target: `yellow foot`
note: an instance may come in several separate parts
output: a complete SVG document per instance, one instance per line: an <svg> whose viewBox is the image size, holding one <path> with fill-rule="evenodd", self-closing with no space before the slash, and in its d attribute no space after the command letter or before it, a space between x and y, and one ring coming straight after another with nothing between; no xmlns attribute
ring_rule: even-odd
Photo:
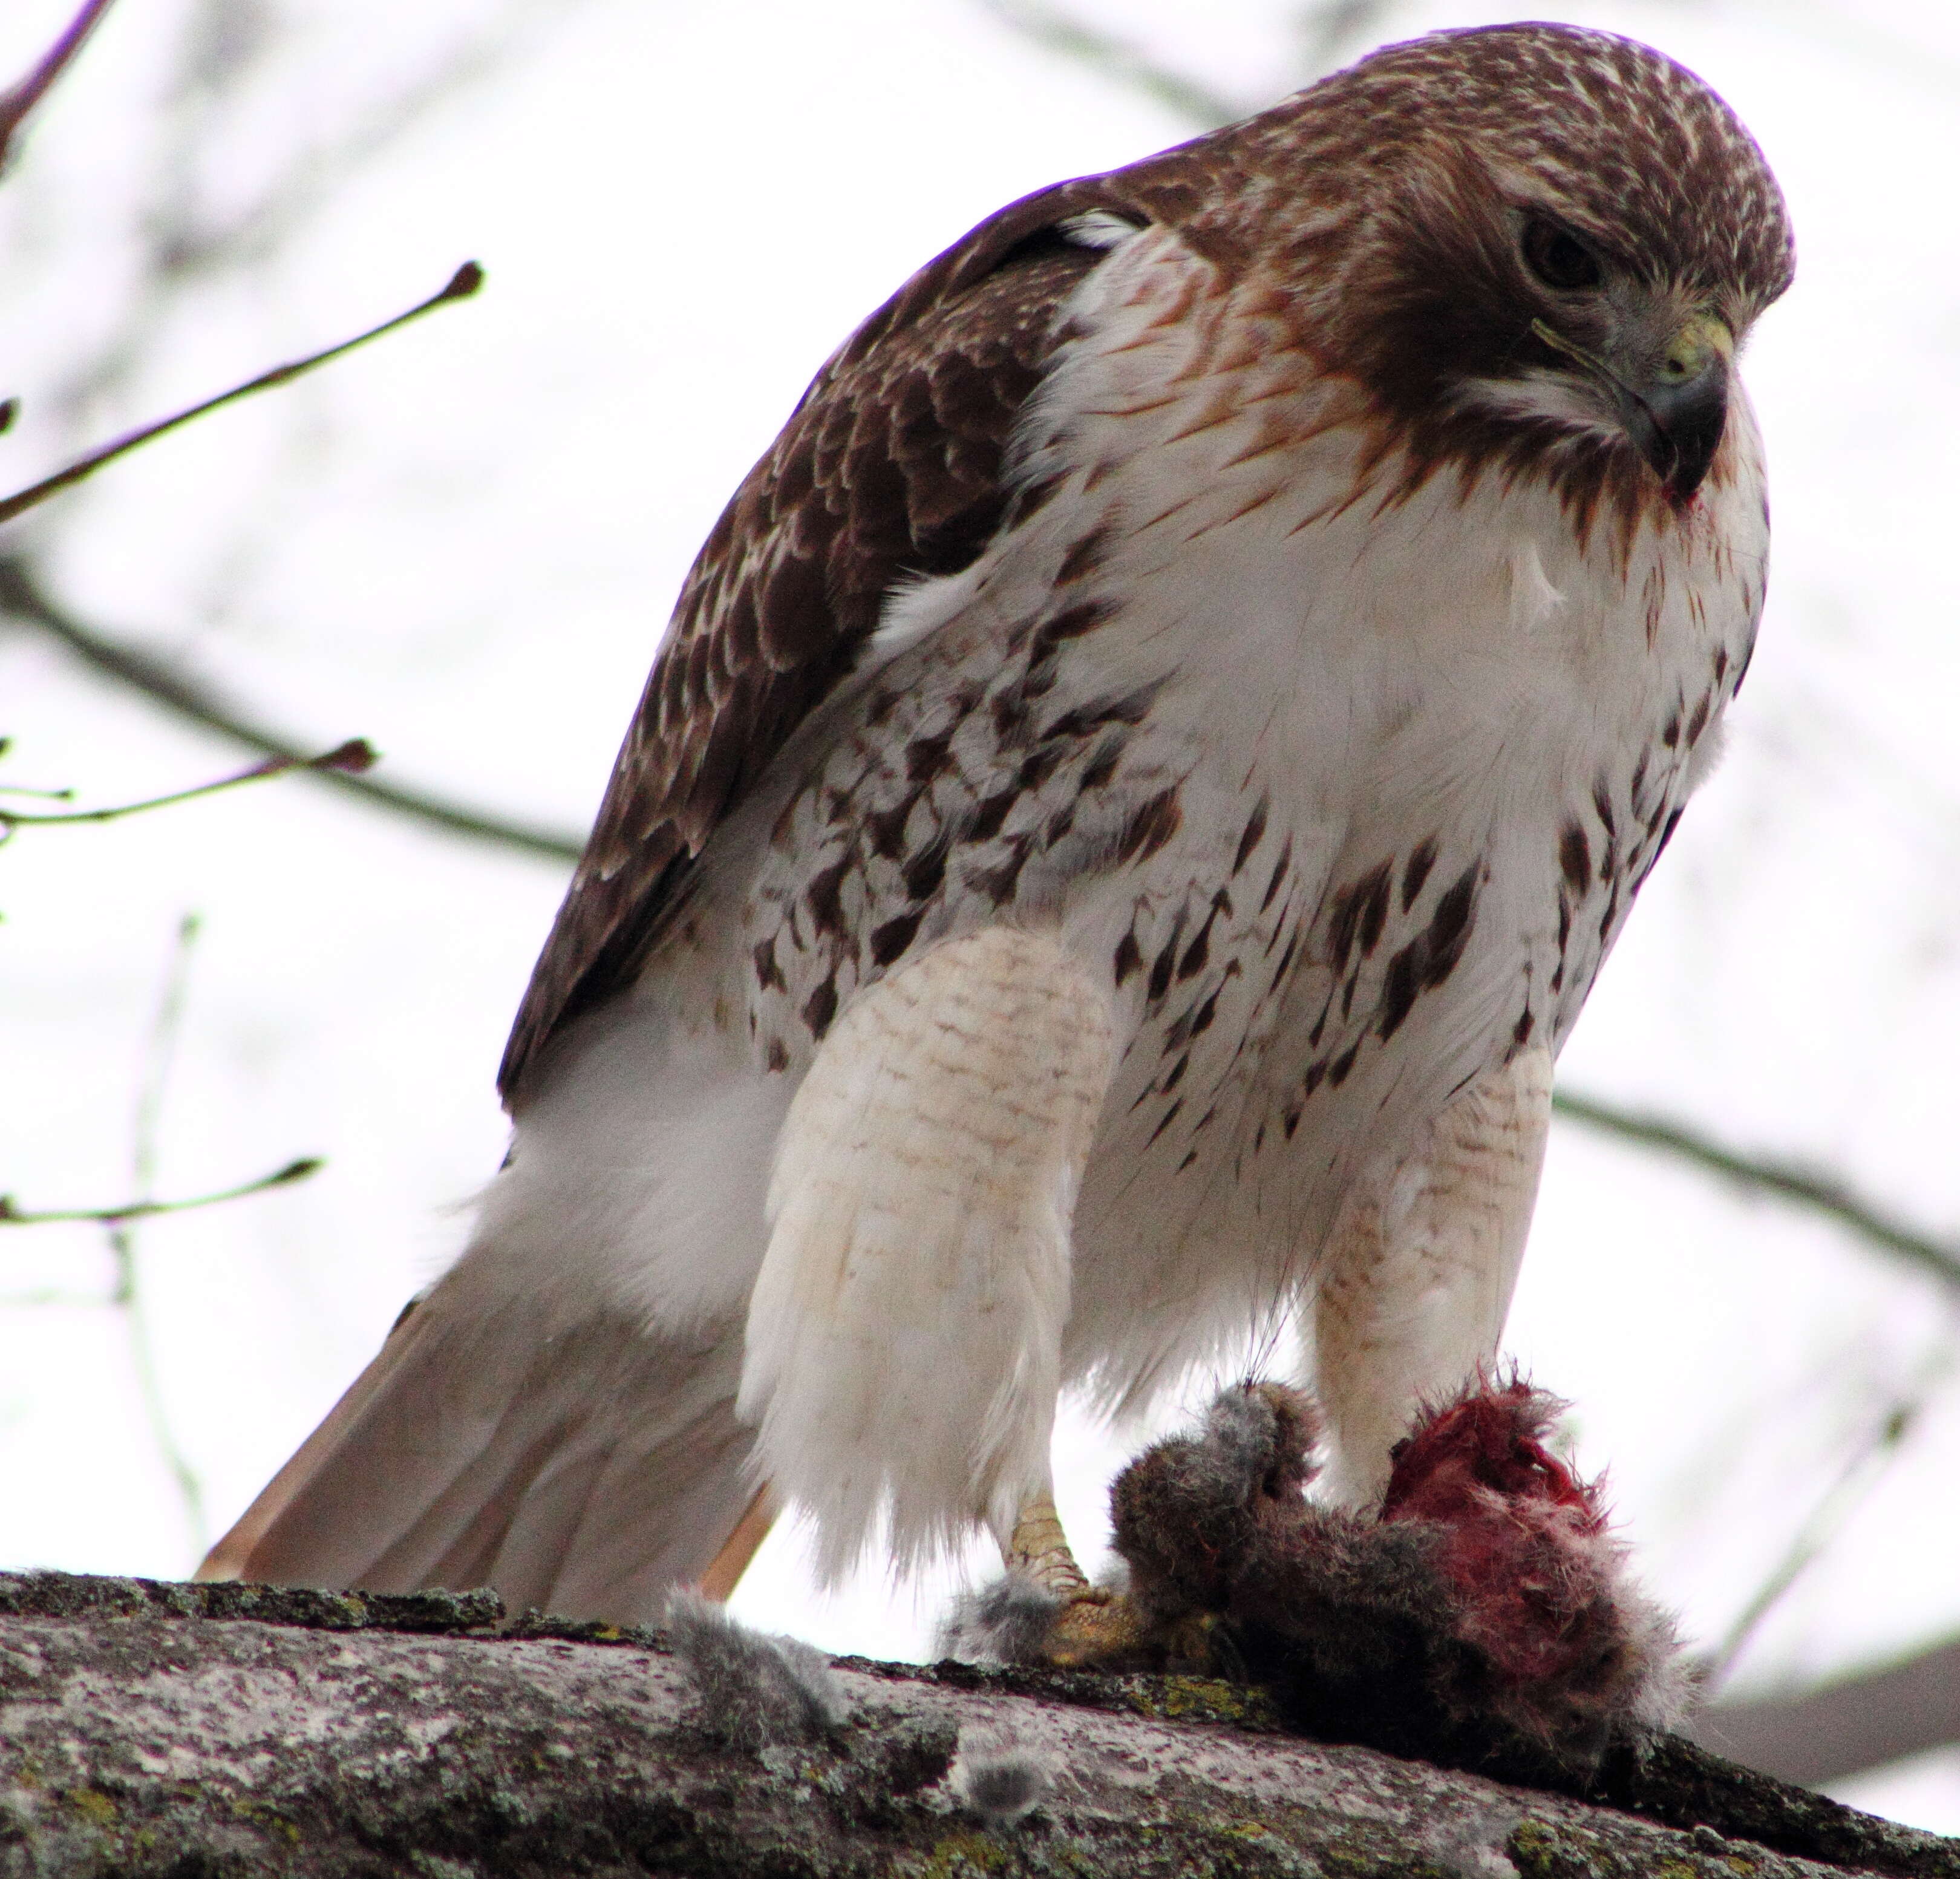
<svg viewBox="0 0 1960 1879"><path fill-rule="evenodd" d="M1075 1561L1049 1495L1039 1495L1023 1508L1002 1556L1008 1569L1023 1575L1063 1600L1063 1608L1041 1645L1039 1658L1058 1668L1138 1667L1144 1641L1141 1626L1128 1600L1091 1584Z"/></svg>
<svg viewBox="0 0 1960 1879"><path fill-rule="evenodd" d="M1112 1670L1147 1668L1144 1635L1134 1607L1127 1598L1101 1588L1087 1586L1068 1600L1042 1644L1041 1658L1057 1668Z"/></svg>
<svg viewBox="0 0 1960 1879"><path fill-rule="evenodd" d="M1051 1496L1042 1492L1023 1507L1010 1537L1003 1549L1004 1562L1009 1570L1021 1573L1057 1595L1073 1600L1093 1591L1074 1559Z"/></svg>

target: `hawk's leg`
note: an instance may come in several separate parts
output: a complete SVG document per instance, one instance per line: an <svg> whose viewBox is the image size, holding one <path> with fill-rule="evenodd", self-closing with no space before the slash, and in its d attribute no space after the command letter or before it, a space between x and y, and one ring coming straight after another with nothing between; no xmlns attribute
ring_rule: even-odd
<svg viewBox="0 0 1960 1879"><path fill-rule="evenodd" d="M1020 1572L1050 1592L1072 1602L1098 1596L1074 1557L1049 1490L1045 1487L1023 1506L1002 1550L1004 1562L1010 1570Z"/></svg>
<svg viewBox="0 0 1960 1879"><path fill-rule="evenodd" d="M1446 1401L1479 1367L1494 1361L1518 1273L1538 1185L1550 1113L1551 1059L1539 1046L1472 1080L1433 1119L1414 1154L1349 1203L1331 1237L1318 1277L1314 1307L1316 1389L1335 1441L1335 1466L1328 1479L1338 1498L1357 1508L1378 1505L1389 1479L1391 1452L1423 1404Z"/></svg>
<svg viewBox="0 0 1960 1879"><path fill-rule="evenodd" d="M885 1514L902 1565L955 1543L976 1524L1008 1532L1019 1511L1045 1488L1063 1332L1069 1308L1072 1210L1112 1069L1112 1030L1107 987L1051 935L992 927L931 946L852 998L828 1031L784 1123L769 1196L770 1238L750 1303L740 1411L759 1424L753 1465L781 1498L815 1517L819 1569L832 1579L848 1567Z"/></svg>

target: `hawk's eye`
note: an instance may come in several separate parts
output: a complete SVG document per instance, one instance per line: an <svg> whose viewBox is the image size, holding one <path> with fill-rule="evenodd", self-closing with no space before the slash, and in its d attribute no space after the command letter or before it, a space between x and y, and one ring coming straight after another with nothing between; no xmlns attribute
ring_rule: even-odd
<svg viewBox="0 0 1960 1879"><path fill-rule="evenodd" d="M1526 225L1522 242L1523 256L1532 271L1543 284L1561 293L1596 289L1604 284L1604 270L1599 259L1586 245L1556 223L1536 218Z"/></svg>

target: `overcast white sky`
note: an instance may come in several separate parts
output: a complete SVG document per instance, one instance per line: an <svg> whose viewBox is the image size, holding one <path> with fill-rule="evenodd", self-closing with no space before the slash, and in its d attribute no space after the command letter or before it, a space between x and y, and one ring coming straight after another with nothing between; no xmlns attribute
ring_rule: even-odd
<svg viewBox="0 0 1960 1879"><path fill-rule="evenodd" d="M486 293L297 388L210 420L15 527L65 602L103 628L167 650L321 747L358 731L388 753L388 772L572 830L589 817L681 574L717 510L831 347L916 266L999 203L1059 177L1116 165L1188 134L1172 110L1021 40L974 0L597 0L526 8L487 0L126 0L47 111L0 194L0 361L24 417L0 445L11 487L89 441L395 311L474 255L490 269ZM1960 1223L1952 1065L1960 1039L1960 648L1951 575L1953 437L1960 428L1960 14L1947 6L1656 2L1561 11L1656 43L1715 82L1755 129L1785 184L1799 230L1799 284L1765 321L1745 367L1769 441L1777 537L1770 613L1726 760L1652 883L1561 1069L1570 1084L1669 1108L1739 1143L1827 1161L1933 1228ZM511 1012L564 882L555 866L461 844L292 780L116 826L21 833L0 857L0 1187L30 1207L110 1202L129 1192L130 1111L174 930L187 909L204 919L161 1138L160 1190L196 1193L319 1153L328 1167L304 1187L145 1228L140 1263L167 1411L221 1530L371 1355L404 1298L459 1244L461 1205L502 1151L492 1075ZM1903 1650L1960 1627L1954 1301L1827 1228L1565 1128L1556 1135L1511 1342L1542 1382L1575 1399L1582 1460L1603 1467L1650 1577L1702 1644L1718 1641L1861 1444L1908 1398L1917 1419L1831 1545L1752 1641L1735 1687L1771 1687ZM200 1545L142 1411L121 1316L92 1305L0 1308L0 1562L180 1575ZM118 800L221 774L237 753L90 677L54 645L0 624L1 778ZM1254 105L1290 87L1290 5L1103 0L1093 14ZM738 1597L749 1617L873 1655L921 1651L944 1588L811 1594L792 1533L777 1534ZM48 1227L0 1243L0 1294L102 1292L109 1271L99 1230ZM142 271L145 230L222 227L285 178L285 222L161 285ZM1860 1803L1960 1831L1960 1753L1847 1788ZM1072 1423L1058 1441L1067 1514L1086 1539L1122 1446ZM363 132L418 75L476 45L473 74L390 139ZM59 24L66 0L22 0L0 24L0 72L24 67ZM1409 5L1386 8L1376 40L1507 14ZM197 43L234 62L223 85L181 76ZM371 147L352 166L320 156L351 137Z"/></svg>

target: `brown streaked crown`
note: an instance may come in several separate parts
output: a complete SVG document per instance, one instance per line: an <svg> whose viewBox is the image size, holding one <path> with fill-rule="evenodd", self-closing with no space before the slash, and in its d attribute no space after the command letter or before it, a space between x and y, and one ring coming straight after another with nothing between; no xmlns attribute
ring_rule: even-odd
<svg viewBox="0 0 1960 1879"><path fill-rule="evenodd" d="M1230 223L1233 200L1257 200L1251 179L1263 175L1305 203L1343 210L1350 230L1395 206L1393 185L1420 188L1422 174L1467 150L1501 179L1525 184L1656 280L1676 280L1725 303L1743 324L1790 285L1794 250L1782 196L1756 143L1726 104L1699 78L1651 48L1617 36L1561 25L1530 24L1442 33L1382 49L1263 114L1166 156L1194 158L1214 139L1225 158L1205 211L1190 218L1193 231ZM1284 245L1283 228L1261 231Z"/></svg>

